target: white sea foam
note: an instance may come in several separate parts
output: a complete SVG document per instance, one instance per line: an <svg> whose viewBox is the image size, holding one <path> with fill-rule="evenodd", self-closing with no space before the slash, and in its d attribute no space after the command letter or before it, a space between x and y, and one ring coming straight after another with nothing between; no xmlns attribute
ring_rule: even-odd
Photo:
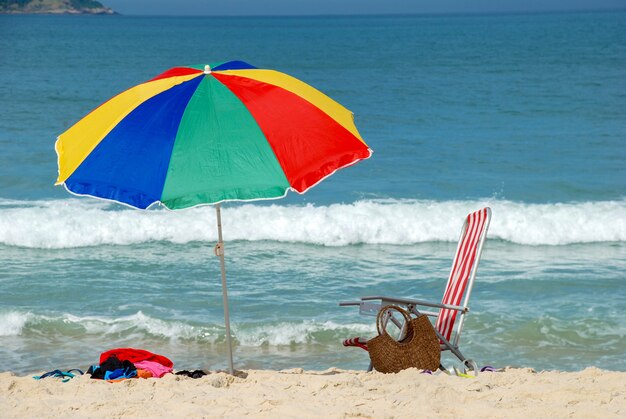
<svg viewBox="0 0 626 419"><path fill-rule="evenodd" d="M79 329L81 334L102 336L125 335L150 336L167 339L201 339L208 340L215 339L222 328L218 327L205 327L195 326L181 321L160 319L149 316L140 311L134 314L118 317L92 316L78 316L68 313L57 315L47 315L11 311L0 314L0 336L19 336L28 331L36 331L37 335L73 333Z"/></svg>
<svg viewBox="0 0 626 419"><path fill-rule="evenodd" d="M193 339L201 337L207 337L208 333L200 328L183 322L175 321L167 321L151 317L140 311L134 314L117 318L110 318L98 316L91 316L81 317L68 314L63 314L62 319L63 323L75 325L83 328L86 334L102 335L127 334L149 335L169 339Z"/></svg>
<svg viewBox="0 0 626 419"><path fill-rule="evenodd" d="M0 313L0 337L5 336L17 336L21 334L24 327L27 322L32 315L28 313L10 312L6 313Z"/></svg>
<svg viewBox="0 0 626 419"><path fill-rule="evenodd" d="M313 205L225 205L222 214L225 240L268 240L334 246L357 244L392 244L401 245L437 241L456 241L463 218L469 212L488 205L493 209L493 218L488 237L526 245L566 245L575 243L618 242L626 241L626 200L572 203L530 204L495 199L478 201L374 200L359 201L351 204ZM210 206L178 211L157 210L153 211L138 211L99 201L84 199L68 199L53 201L18 201L0 200L0 244L33 248L66 248L105 245L126 245L157 241L184 243L196 241L215 241L217 236L214 210Z"/></svg>
<svg viewBox="0 0 626 419"><path fill-rule="evenodd" d="M67 313L56 315L45 315L12 311L0 314L0 336L19 336L29 332L41 337L46 335L57 336L70 335L75 336L77 332L82 336L101 336L110 339L133 337L139 339L149 336L155 338L174 341L181 340L209 342L214 343L224 338L224 325L192 325L185 321L160 319L149 316L140 311L130 315L117 317L95 316L78 316ZM265 323L261 325L233 323L232 328L234 337L241 346L258 347L264 345L276 346L294 344L306 344L329 340L336 341L335 334L344 335L371 333L373 329L372 325L354 324L341 324L330 321L319 322L307 320L303 321L282 322L274 324Z"/></svg>
<svg viewBox="0 0 626 419"><path fill-rule="evenodd" d="M266 324L250 328L246 328L234 327L233 330L239 345L257 347L266 344L274 346L296 344L307 344L316 342L315 335L331 332L343 332L339 334L348 336L352 334L367 333L372 334L373 329L372 325L354 324L339 324L331 321L319 322L307 320L299 322L283 322L276 324Z"/></svg>

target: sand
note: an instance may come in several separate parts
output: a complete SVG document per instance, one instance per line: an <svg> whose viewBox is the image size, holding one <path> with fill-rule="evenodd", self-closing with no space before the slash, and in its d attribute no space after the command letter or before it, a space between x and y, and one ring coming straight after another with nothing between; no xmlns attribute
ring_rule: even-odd
<svg viewBox="0 0 626 419"><path fill-rule="evenodd" d="M235 377L222 373L213 373L198 379L169 374L160 379L135 379L111 383L79 376L66 383L54 378L35 380L29 376L19 377L7 372L0 374L0 417L13 417L240 417L244 416L281 418L324 417L372 417L379 418L438 417L447 418L470 417L484 418L503 417L541 417L626 418L626 372L614 372L591 368L578 372L535 372L529 369L509 369L499 372L486 372L473 379L442 374L433 376L411 369L395 374L330 369L325 371L305 371L298 369L279 371L249 370L246 378Z"/></svg>

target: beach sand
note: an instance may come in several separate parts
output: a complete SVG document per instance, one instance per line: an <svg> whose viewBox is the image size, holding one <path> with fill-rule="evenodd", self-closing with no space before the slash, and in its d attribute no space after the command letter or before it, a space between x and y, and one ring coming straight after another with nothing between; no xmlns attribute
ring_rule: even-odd
<svg viewBox="0 0 626 419"><path fill-rule="evenodd" d="M65 384L55 377L37 381L29 376L20 377L8 372L0 374L0 407L2 417L239 417L374 417L378 418L437 417L451 418L466 417L490 418L497 417L565 417L598 418L626 417L626 372L615 372L592 368L579 372L535 371L509 368L502 372L486 372L473 379L442 374L433 376L411 369L395 374L372 373L331 369L324 371L305 371L297 369L279 371L249 370L246 378L233 377L224 373L215 373L196 379L169 374L160 379L134 379L113 383L90 379L88 375L76 377Z"/></svg>

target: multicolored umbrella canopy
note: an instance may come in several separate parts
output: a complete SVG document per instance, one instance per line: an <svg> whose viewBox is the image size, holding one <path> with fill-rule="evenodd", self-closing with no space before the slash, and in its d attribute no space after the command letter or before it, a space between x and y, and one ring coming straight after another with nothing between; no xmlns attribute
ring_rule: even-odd
<svg viewBox="0 0 626 419"><path fill-rule="evenodd" d="M218 64L173 68L146 82L131 88L105 102L61 135L56 143L59 167L58 185L63 184L72 193L108 199L144 209L158 201L171 210L231 200L271 199L284 196L289 189L303 193L337 170L369 157L372 153L355 128L351 112L318 90L284 73L257 68L240 60Z"/></svg>

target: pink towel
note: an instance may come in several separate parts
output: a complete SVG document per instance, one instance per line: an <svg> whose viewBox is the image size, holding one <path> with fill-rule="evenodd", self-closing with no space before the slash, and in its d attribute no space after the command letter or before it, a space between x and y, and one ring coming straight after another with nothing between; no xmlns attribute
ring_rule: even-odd
<svg viewBox="0 0 626 419"><path fill-rule="evenodd" d="M149 371L152 375L154 377L160 378L166 374L172 372L172 367L167 367L157 362L151 361L142 361L134 363L135 367L139 369L143 369Z"/></svg>

